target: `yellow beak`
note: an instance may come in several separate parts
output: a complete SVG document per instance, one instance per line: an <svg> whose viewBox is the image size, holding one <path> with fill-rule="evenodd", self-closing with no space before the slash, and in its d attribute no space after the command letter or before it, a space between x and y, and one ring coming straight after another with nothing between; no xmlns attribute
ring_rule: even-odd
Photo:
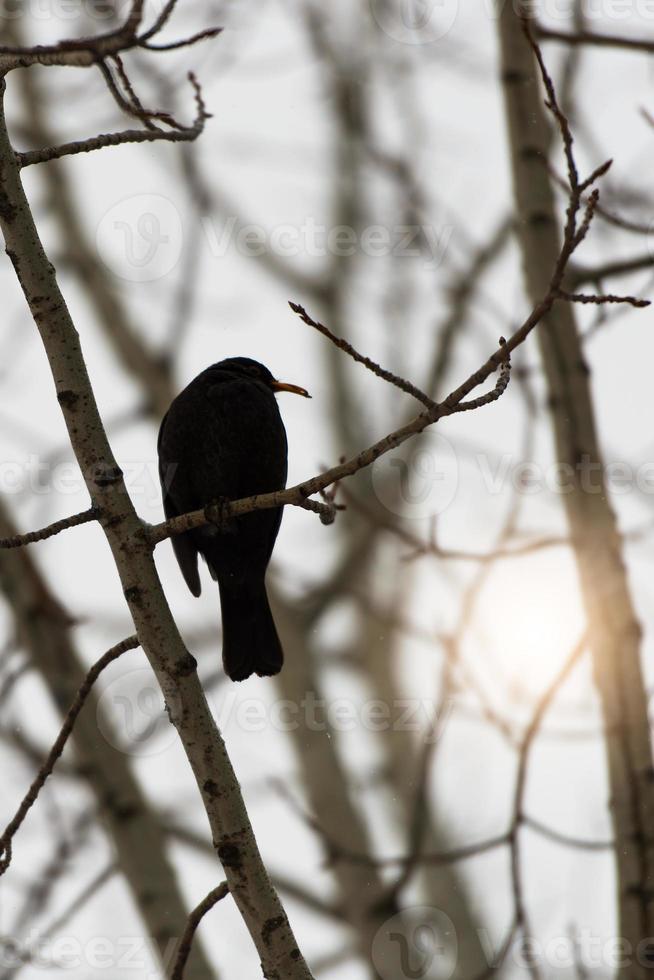
<svg viewBox="0 0 654 980"><path fill-rule="evenodd" d="M307 398L311 398L310 395L304 388L288 383L275 380L271 382L271 388L276 392L281 392L283 391L297 394Z"/></svg>

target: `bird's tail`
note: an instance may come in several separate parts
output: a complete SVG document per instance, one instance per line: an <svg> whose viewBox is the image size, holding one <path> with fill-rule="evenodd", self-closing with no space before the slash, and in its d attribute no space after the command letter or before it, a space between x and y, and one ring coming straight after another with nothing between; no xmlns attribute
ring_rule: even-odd
<svg viewBox="0 0 654 980"><path fill-rule="evenodd" d="M267 598L264 581L236 583L224 579L219 581L222 616L223 638L223 663L226 674L234 681L242 681L254 673L260 676L270 676L280 672L283 662L283 653Z"/></svg>

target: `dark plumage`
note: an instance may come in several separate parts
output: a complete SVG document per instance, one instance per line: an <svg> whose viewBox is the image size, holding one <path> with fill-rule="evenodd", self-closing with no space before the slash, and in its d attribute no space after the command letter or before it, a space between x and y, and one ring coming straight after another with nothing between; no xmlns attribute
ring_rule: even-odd
<svg viewBox="0 0 654 980"><path fill-rule="evenodd" d="M221 500L231 500L285 488L287 472L287 445L285 429L275 400L275 391L287 390L310 397L304 389L276 381L268 369L249 358L237 357L221 361L202 372L175 398L161 424L158 441L159 470L167 519ZM242 680L255 673L261 676L277 674L283 665L283 652L267 600L264 579L281 521L282 508L257 511L230 519L219 527L213 524L172 537L174 552L191 593L199 597L201 589L197 554L204 556L212 577L218 581L222 611L224 668L231 680Z"/></svg>

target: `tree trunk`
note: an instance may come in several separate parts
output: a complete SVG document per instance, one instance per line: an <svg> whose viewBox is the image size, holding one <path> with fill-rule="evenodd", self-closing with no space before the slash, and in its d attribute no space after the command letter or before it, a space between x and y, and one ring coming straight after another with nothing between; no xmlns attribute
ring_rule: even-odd
<svg viewBox="0 0 654 980"><path fill-rule="evenodd" d="M640 662L640 628L634 610L621 551L622 544L606 488L592 400L589 374L572 305L561 301L537 329L548 390L558 463L565 465L571 489L563 497L587 620L588 640L604 719L611 813L615 837L620 937L629 943L634 958L640 941L654 934L654 849L649 835L654 814L654 776L646 698ZM521 4L499 4L499 35L501 66L516 206L527 295L535 303L544 295L560 246L561 237L547 164L548 126L535 58L524 34L520 18ZM646 969L634 962L620 974L631 978L645 976Z"/></svg>

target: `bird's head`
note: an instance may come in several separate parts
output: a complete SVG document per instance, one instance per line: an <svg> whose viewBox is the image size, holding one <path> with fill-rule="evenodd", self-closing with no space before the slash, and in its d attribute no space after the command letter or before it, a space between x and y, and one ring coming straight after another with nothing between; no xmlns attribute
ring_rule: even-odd
<svg viewBox="0 0 654 980"><path fill-rule="evenodd" d="M274 392L280 392L284 391L294 393L307 398L311 397L305 389L299 386L277 380L264 365L252 359L244 357L232 357L219 362L215 367L230 375L258 382L265 385Z"/></svg>

